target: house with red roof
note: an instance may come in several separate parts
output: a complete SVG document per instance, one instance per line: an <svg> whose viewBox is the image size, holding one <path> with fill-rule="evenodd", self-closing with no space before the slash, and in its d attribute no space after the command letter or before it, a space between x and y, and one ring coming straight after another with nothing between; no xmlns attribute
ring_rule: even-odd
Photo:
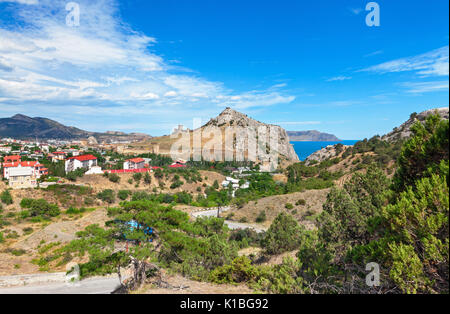
<svg viewBox="0 0 450 314"><path fill-rule="evenodd" d="M97 157L89 154L88 155L84 155L67 158L65 162L65 172L68 173L76 170L82 168L88 170L90 170L92 167L97 166Z"/></svg>
<svg viewBox="0 0 450 314"><path fill-rule="evenodd" d="M15 155L11 156L6 156L4 157L4 161L5 163L9 163L20 162L21 160L21 156L19 155Z"/></svg>
<svg viewBox="0 0 450 314"><path fill-rule="evenodd" d="M11 176L15 174L26 175L38 179L44 175L48 175L48 169L44 165L40 164L36 161L23 161L23 162L19 160L14 162L3 162L3 177L9 180Z"/></svg>
<svg viewBox="0 0 450 314"><path fill-rule="evenodd" d="M134 158L125 161L123 167L124 170L145 169L145 160L142 158Z"/></svg>
<svg viewBox="0 0 450 314"><path fill-rule="evenodd" d="M57 163L59 161L65 160L68 153L60 151L56 151L51 154L52 162Z"/></svg>

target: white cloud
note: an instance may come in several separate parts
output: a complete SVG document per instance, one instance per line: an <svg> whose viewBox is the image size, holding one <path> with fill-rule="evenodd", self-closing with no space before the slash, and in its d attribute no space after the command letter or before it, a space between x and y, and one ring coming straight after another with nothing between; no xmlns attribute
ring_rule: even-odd
<svg viewBox="0 0 450 314"><path fill-rule="evenodd" d="M444 91L449 90L449 82L448 80L447 81L443 81L421 82L411 82L403 83L402 86L408 88L408 92L411 93L415 94L431 92L440 91Z"/></svg>
<svg viewBox="0 0 450 314"><path fill-rule="evenodd" d="M156 108L181 112L186 116L186 110L201 112L206 108L228 106L243 108L274 105L291 102L295 98L277 89L283 85L264 90L237 92L226 88L223 83L210 81L195 74L191 70L172 65L161 57L148 49L157 47L157 40L134 30L118 18L118 6L115 0L100 0L96 1L78 0L81 14L79 27L70 27L65 25L66 12L65 7L67 1L59 0L40 0L38 6L18 5L11 25L0 26L0 112L8 112L5 107L37 109L43 115L63 109L73 108L75 115L85 115L89 112L93 116L123 116L138 113L143 117L148 116ZM30 4L34 1L15 1ZM70 105L76 103L77 107Z"/></svg>
<svg viewBox="0 0 450 314"><path fill-rule="evenodd" d="M337 81L341 81L348 80L352 79L352 77L346 76L336 76L338 77L333 77L327 80L327 82Z"/></svg>
<svg viewBox="0 0 450 314"><path fill-rule="evenodd" d="M39 2L39 0L0 0L0 4L2 2L7 2L23 4L31 5L38 4Z"/></svg>
<svg viewBox="0 0 450 314"><path fill-rule="evenodd" d="M359 15L363 10L362 8L349 8L350 12L354 14L355 15Z"/></svg>
<svg viewBox="0 0 450 314"><path fill-rule="evenodd" d="M371 53L367 53L369 54L364 55L364 57L370 57L378 55L383 54L383 51L382 50L378 50Z"/></svg>
<svg viewBox="0 0 450 314"><path fill-rule="evenodd" d="M441 48L416 56L398 59L363 69L362 71L384 73L397 72L414 71L422 77L439 76L449 76L449 45Z"/></svg>
<svg viewBox="0 0 450 314"><path fill-rule="evenodd" d="M178 95L177 92L173 91L169 91L165 93L164 96L167 97L176 97Z"/></svg>

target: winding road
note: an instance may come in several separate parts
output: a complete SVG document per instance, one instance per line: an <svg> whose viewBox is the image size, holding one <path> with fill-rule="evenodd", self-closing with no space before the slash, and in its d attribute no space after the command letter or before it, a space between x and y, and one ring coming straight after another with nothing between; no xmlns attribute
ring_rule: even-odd
<svg viewBox="0 0 450 314"><path fill-rule="evenodd" d="M77 283L55 282L39 283L22 286L9 287L5 288L0 288L0 295L3 294L109 294L121 285L117 276L113 277L96 277L83 280Z"/></svg>

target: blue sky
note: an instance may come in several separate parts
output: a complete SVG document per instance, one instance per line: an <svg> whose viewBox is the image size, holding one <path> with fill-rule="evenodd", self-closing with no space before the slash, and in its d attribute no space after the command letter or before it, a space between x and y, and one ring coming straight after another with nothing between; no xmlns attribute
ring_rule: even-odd
<svg viewBox="0 0 450 314"><path fill-rule="evenodd" d="M448 105L449 66L448 1L441 0L425 1L414 0L376 1L380 8L380 27L368 27L365 22L367 1L357 0L302 1L298 0L258 1L166 0L76 1L80 8L80 26L72 27L66 26L66 0L0 0L0 118L18 113L51 118L66 124L94 131L119 130L127 132L144 132L154 135L168 134L178 122L191 127L193 118L201 118L204 123L229 106L261 121L278 124L289 130L305 130L314 129L335 134L342 139L360 139L386 133L406 120L410 113Z"/></svg>

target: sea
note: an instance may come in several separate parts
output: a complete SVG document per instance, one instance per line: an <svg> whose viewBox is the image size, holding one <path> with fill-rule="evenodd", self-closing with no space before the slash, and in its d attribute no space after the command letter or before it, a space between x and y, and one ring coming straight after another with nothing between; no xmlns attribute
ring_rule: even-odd
<svg viewBox="0 0 450 314"><path fill-rule="evenodd" d="M360 140L344 140L342 141L324 141L320 142L314 141L310 141L298 142L294 141L290 142L294 147L294 149L298 156L301 161L303 161L310 155L317 151L330 145L334 145L340 143L344 145L348 145L352 146L357 142Z"/></svg>

